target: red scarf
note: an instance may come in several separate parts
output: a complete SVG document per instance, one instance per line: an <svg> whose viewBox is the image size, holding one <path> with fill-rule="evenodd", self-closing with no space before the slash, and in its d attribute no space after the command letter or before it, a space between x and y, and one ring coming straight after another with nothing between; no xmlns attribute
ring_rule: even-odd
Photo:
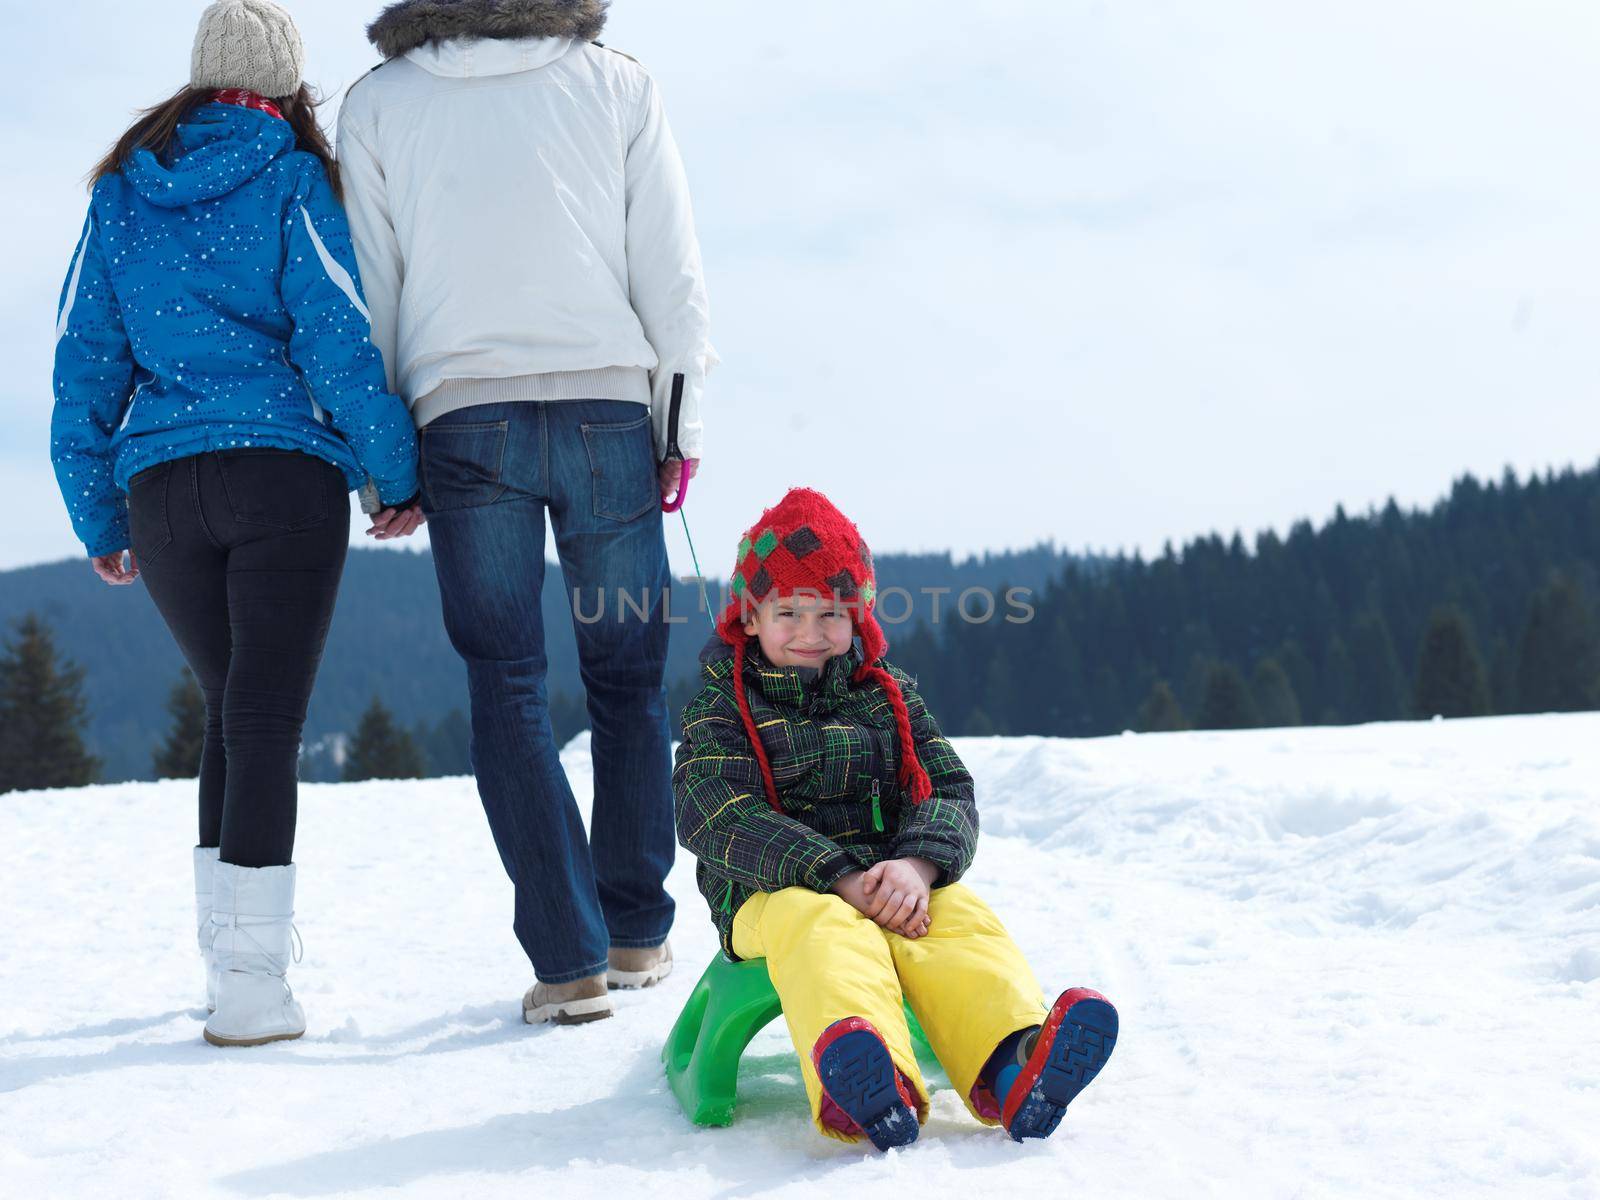
<svg viewBox="0 0 1600 1200"><path fill-rule="evenodd" d="M278 119L284 119L282 112L272 101L254 92L242 89L222 89L214 92L213 99L217 102L245 107L266 113Z"/></svg>

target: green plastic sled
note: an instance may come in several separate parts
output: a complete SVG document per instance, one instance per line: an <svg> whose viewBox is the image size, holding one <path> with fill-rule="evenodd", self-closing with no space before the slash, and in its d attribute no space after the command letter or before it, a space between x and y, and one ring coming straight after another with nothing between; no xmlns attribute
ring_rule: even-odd
<svg viewBox="0 0 1600 1200"><path fill-rule="evenodd" d="M745 1048L758 1032L782 1013L781 1003L771 983L764 958L734 962L719 954L708 966L694 988L664 1046L662 1056L669 1084L683 1111L698 1126L726 1126L732 1123L739 1063ZM905 1012L913 1039L925 1047L928 1041L908 1005Z"/></svg>

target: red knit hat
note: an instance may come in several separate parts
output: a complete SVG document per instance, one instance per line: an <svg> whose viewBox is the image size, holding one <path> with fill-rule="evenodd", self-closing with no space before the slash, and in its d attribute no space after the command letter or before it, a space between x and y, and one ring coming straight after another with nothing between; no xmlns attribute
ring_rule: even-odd
<svg viewBox="0 0 1600 1200"><path fill-rule="evenodd" d="M885 689L895 716L900 747L899 785L915 804L931 796L931 781L917 756L908 711L898 683L878 662L887 650L887 640L874 614L877 591L872 555L856 526L821 492L799 487L791 489L777 505L766 510L741 540L731 581L731 598L717 625L717 634L734 648L734 686L743 721L760 766L770 806L782 812L770 764L750 711L742 674L750 636L744 632L745 618L770 596L790 596L800 593L820 598L833 598L850 612L863 648L863 661L851 678L858 683L871 679Z"/></svg>

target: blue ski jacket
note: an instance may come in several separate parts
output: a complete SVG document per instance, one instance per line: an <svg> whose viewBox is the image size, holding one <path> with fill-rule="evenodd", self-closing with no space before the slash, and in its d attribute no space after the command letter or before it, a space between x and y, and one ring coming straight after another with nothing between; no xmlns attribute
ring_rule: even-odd
<svg viewBox="0 0 1600 1200"><path fill-rule="evenodd" d="M93 557L129 547L126 494L131 477L164 461L241 446L266 447L305 452L338 465L353 489L372 478L384 503L397 504L417 493L415 429L405 404L387 391L382 357L373 344L346 219L319 159L298 149L288 122L256 109L214 102L202 105L178 129L173 150L165 160L140 149L121 170L98 181L61 296L56 329L51 459L77 535Z"/></svg>

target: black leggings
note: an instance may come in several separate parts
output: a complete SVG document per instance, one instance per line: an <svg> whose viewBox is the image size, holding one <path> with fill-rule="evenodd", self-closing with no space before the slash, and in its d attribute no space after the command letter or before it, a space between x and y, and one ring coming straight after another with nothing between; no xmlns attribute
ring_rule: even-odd
<svg viewBox="0 0 1600 1200"><path fill-rule="evenodd" d="M199 783L199 845L220 847L223 861L251 868L291 863L297 808L298 759L303 725L348 550L349 525L347 485L339 468L309 455L277 450L247 449L194 456L153 467L131 480L129 500L132 546L146 586L206 696L207 719Z"/></svg>

